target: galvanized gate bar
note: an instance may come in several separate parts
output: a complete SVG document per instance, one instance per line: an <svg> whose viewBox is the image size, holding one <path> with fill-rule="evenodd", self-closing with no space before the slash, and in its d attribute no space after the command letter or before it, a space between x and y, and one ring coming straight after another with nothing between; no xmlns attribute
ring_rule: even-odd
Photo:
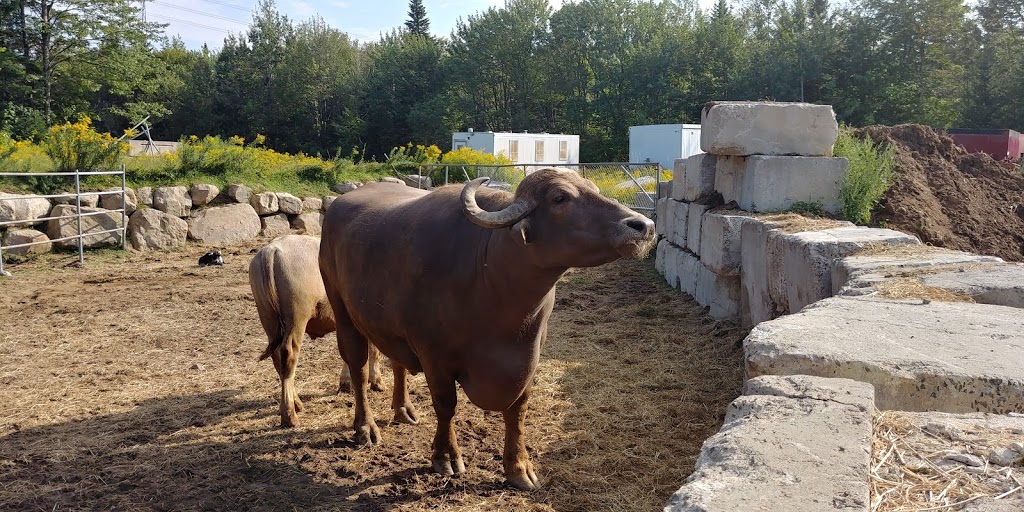
<svg viewBox="0 0 1024 512"><path fill-rule="evenodd" d="M126 170L123 163L120 171L87 171L34 173L26 172L0 172L0 177L75 176L75 192L43 195L13 195L0 197L0 201L23 199L40 199L75 198L75 214L77 234L72 236L46 240L41 242L31 242L7 246L3 246L0 239L0 276L11 275L4 268L3 251L18 248L49 244L70 240L78 240L79 264L84 264L84 237L120 233L122 250L126 250L127 234L127 199ZM100 176L103 175L121 175L121 190L86 192L81 191L81 176ZM121 209L105 209L95 212L83 213L81 201L82 196L96 196L121 194ZM117 228L85 233L82 226L82 217L105 215L121 212L121 226ZM67 219L71 216L49 217L22 220L0 221L0 228L7 226L32 225L52 220Z"/></svg>

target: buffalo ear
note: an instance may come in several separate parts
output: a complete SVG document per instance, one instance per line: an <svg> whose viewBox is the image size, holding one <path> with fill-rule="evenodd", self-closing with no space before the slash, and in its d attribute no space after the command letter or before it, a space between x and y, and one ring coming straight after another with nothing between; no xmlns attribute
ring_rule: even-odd
<svg viewBox="0 0 1024 512"><path fill-rule="evenodd" d="M511 227L514 232L518 232L522 239L524 245L530 245L533 241L529 220L527 219L522 219Z"/></svg>

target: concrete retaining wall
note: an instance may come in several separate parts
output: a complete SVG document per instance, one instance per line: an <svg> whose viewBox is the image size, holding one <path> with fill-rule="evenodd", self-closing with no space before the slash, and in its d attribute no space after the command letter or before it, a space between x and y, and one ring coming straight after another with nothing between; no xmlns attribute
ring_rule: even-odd
<svg viewBox="0 0 1024 512"><path fill-rule="evenodd" d="M706 126L708 155L677 163L683 172L714 192L677 192L665 204L666 211L686 211L685 221L659 219L658 269L672 285L707 307L712 317L755 327L744 342L747 382L743 395L732 404L720 433L706 440L694 473L671 499L666 511L801 510L870 510L869 469L872 409L1008 414L1024 412L1024 290L1024 264L1008 264L997 258L924 247L915 237L891 230L857 227L847 223L798 222L762 212L763 205L782 208L793 198L820 203L830 211L837 202L842 163L827 157L835 140L807 130L831 116L820 107L744 104L710 104L703 119L728 126ZM792 124L771 124L762 120L790 115L800 119ZM713 182L706 178L711 159L716 172ZM712 207L723 199L731 204Z"/></svg>

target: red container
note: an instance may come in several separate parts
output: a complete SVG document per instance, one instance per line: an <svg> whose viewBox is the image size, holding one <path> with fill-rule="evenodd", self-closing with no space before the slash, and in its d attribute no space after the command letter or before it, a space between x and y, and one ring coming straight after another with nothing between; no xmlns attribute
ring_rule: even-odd
<svg viewBox="0 0 1024 512"><path fill-rule="evenodd" d="M1013 130L959 129L955 128L946 130L956 144L963 146L968 152L983 152L987 153L997 160L1018 160L1024 153L1024 135Z"/></svg>

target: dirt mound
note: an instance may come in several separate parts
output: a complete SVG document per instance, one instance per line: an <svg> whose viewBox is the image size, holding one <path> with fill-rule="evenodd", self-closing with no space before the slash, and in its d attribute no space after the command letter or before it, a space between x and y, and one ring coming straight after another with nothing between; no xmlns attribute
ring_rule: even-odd
<svg viewBox="0 0 1024 512"><path fill-rule="evenodd" d="M855 135L896 147L896 181L872 214L877 223L918 236L924 242L931 245L995 256L1012 261L1024 261L1024 175L997 161L988 155L968 153L948 136L922 125L900 125L895 127L873 126L857 130Z"/></svg>

